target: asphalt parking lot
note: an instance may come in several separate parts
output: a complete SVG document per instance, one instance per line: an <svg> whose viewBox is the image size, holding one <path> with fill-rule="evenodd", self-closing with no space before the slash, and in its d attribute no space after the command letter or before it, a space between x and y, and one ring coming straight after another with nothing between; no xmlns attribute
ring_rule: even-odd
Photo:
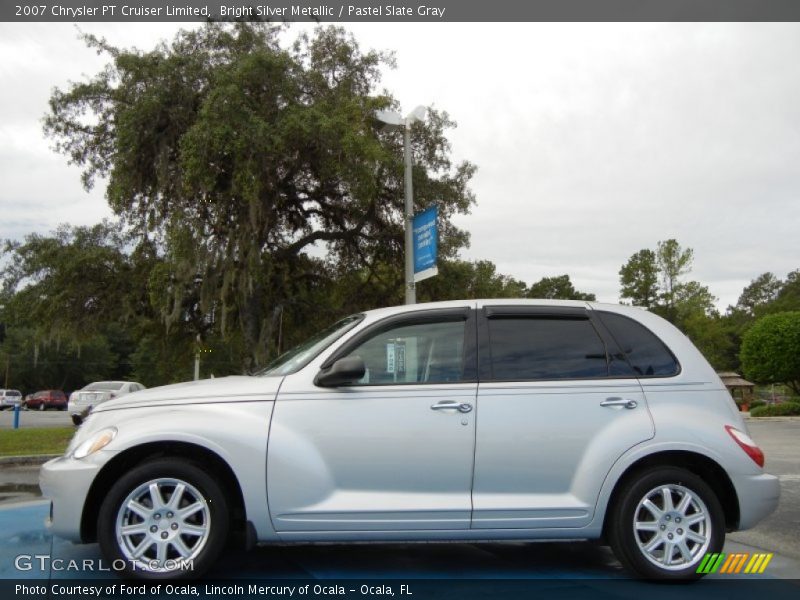
<svg viewBox="0 0 800 600"><path fill-rule="evenodd" d="M729 534L731 540L761 548L765 548L800 561L800 418L796 418L752 419L747 421L748 428L752 436L764 451L766 456L765 469L780 478L781 486L781 497L778 509L769 517L750 530ZM800 580L800 570L793 577Z"/></svg>
<svg viewBox="0 0 800 600"><path fill-rule="evenodd" d="M580 543L380 544L342 545L331 544L260 547L248 553L238 552L227 555L208 576L213 579L285 579L403 581L502 581L511 590L504 597L530 596L531 590L523 587L514 592L514 582L533 581L560 581L559 597L606 597L637 598L645 595L659 597L674 589L630 581L608 548L587 542ZM782 496L778 511L753 530L729 535L724 552L774 552L775 556L764 574L749 578L775 582L791 579L788 598L796 594L800 571L800 463L800 419L785 418L766 421L748 421L752 436L766 452L767 469L781 478ZM14 565L15 558L21 554L41 554L68 560L100 560L98 545L77 546L48 535L42 525L48 505L35 497L36 466L0 467L0 489L15 484L19 489L0 498L0 579L30 578L34 579L86 577L85 573L52 572L50 568L35 568L21 573ZM704 581L690 588L709 598L730 598L730 590L717 592ZM437 597L464 597L462 588L458 593L446 587L436 592ZM483 589L474 597L492 597L494 588L473 587L469 591ZM725 582L736 576L715 574L705 580ZM739 578L736 596L748 589ZM113 572L93 576L113 578ZM784 594L771 589L771 596ZM750 589L748 597L760 591ZM415 600L430 597L422 593Z"/></svg>
<svg viewBox="0 0 800 600"><path fill-rule="evenodd" d="M67 411L53 410L40 411L36 410L21 410L19 416L19 424L20 428L58 427L72 426L72 421ZM0 412L0 430L13 428L14 410L4 410Z"/></svg>

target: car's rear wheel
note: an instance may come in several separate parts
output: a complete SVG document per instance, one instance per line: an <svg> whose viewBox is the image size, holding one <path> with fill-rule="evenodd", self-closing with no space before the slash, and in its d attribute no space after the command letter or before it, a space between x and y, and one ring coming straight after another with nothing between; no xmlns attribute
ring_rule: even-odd
<svg viewBox="0 0 800 600"><path fill-rule="evenodd" d="M642 474L624 484L611 511L610 541L615 554L623 565L638 576L653 579L682 580L697 579L703 575L696 570L706 554L721 551L725 537L725 523L723 509L714 491L699 477L683 468L661 467Z"/></svg>
<svg viewBox="0 0 800 600"><path fill-rule="evenodd" d="M114 569L124 576L145 579L176 579L197 577L211 566L226 543L230 521L227 500L218 483L197 465L184 459L158 459L141 465L121 477L112 487L101 507L98 518L98 540L105 556Z"/></svg>

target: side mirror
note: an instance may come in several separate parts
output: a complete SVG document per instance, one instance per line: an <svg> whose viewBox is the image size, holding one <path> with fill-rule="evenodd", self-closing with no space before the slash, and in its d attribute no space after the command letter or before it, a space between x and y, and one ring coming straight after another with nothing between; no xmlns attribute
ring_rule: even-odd
<svg viewBox="0 0 800 600"><path fill-rule="evenodd" d="M358 356L349 356L337 360L329 367L320 371L316 377L314 383L319 386L328 387L351 384L363 378L366 372L366 366L364 360Z"/></svg>

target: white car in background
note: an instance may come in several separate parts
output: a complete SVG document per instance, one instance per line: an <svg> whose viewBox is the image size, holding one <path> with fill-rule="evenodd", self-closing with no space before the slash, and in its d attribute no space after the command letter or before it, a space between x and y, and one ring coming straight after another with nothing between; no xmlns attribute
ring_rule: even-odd
<svg viewBox="0 0 800 600"><path fill-rule="evenodd" d="M22 395L20 391L12 389L0 389L0 410L11 409L22 404Z"/></svg>
<svg viewBox="0 0 800 600"><path fill-rule="evenodd" d="M101 403L127 394L146 389L142 384L136 382L118 381L102 381L89 384L80 390L74 392L70 395L68 403L68 413L72 416L74 422L76 414L81 419L89 413L91 409Z"/></svg>

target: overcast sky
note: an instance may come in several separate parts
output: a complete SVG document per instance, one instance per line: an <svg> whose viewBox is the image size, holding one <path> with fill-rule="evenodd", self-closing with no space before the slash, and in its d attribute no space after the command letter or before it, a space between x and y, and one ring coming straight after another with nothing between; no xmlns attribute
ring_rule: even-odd
<svg viewBox="0 0 800 600"><path fill-rule="evenodd" d="M578 289L596 293L600 301L618 301L618 268L635 252L672 237L696 252L692 277L709 286L721 308L734 303L746 283L768 270L781 277L800 266L800 37L800 24L379 24L349 25L363 48L395 50L399 68L385 73L383 84L408 111L420 104L447 110L459 125L450 135L454 158L470 160L479 167L472 186L478 201L470 216L458 218L458 224L471 232L472 244L463 258L493 260L499 271L531 283L542 277L568 273ZM80 170L52 151L40 128L51 89L96 73L106 61L78 41L74 24L1 24L0 34L0 238L20 238L30 232L48 232L60 223L91 224L110 214L101 185L89 194L80 185ZM81 24L81 30L106 36L114 44L148 49L160 38L173 36L175 24Z"/></svg>

